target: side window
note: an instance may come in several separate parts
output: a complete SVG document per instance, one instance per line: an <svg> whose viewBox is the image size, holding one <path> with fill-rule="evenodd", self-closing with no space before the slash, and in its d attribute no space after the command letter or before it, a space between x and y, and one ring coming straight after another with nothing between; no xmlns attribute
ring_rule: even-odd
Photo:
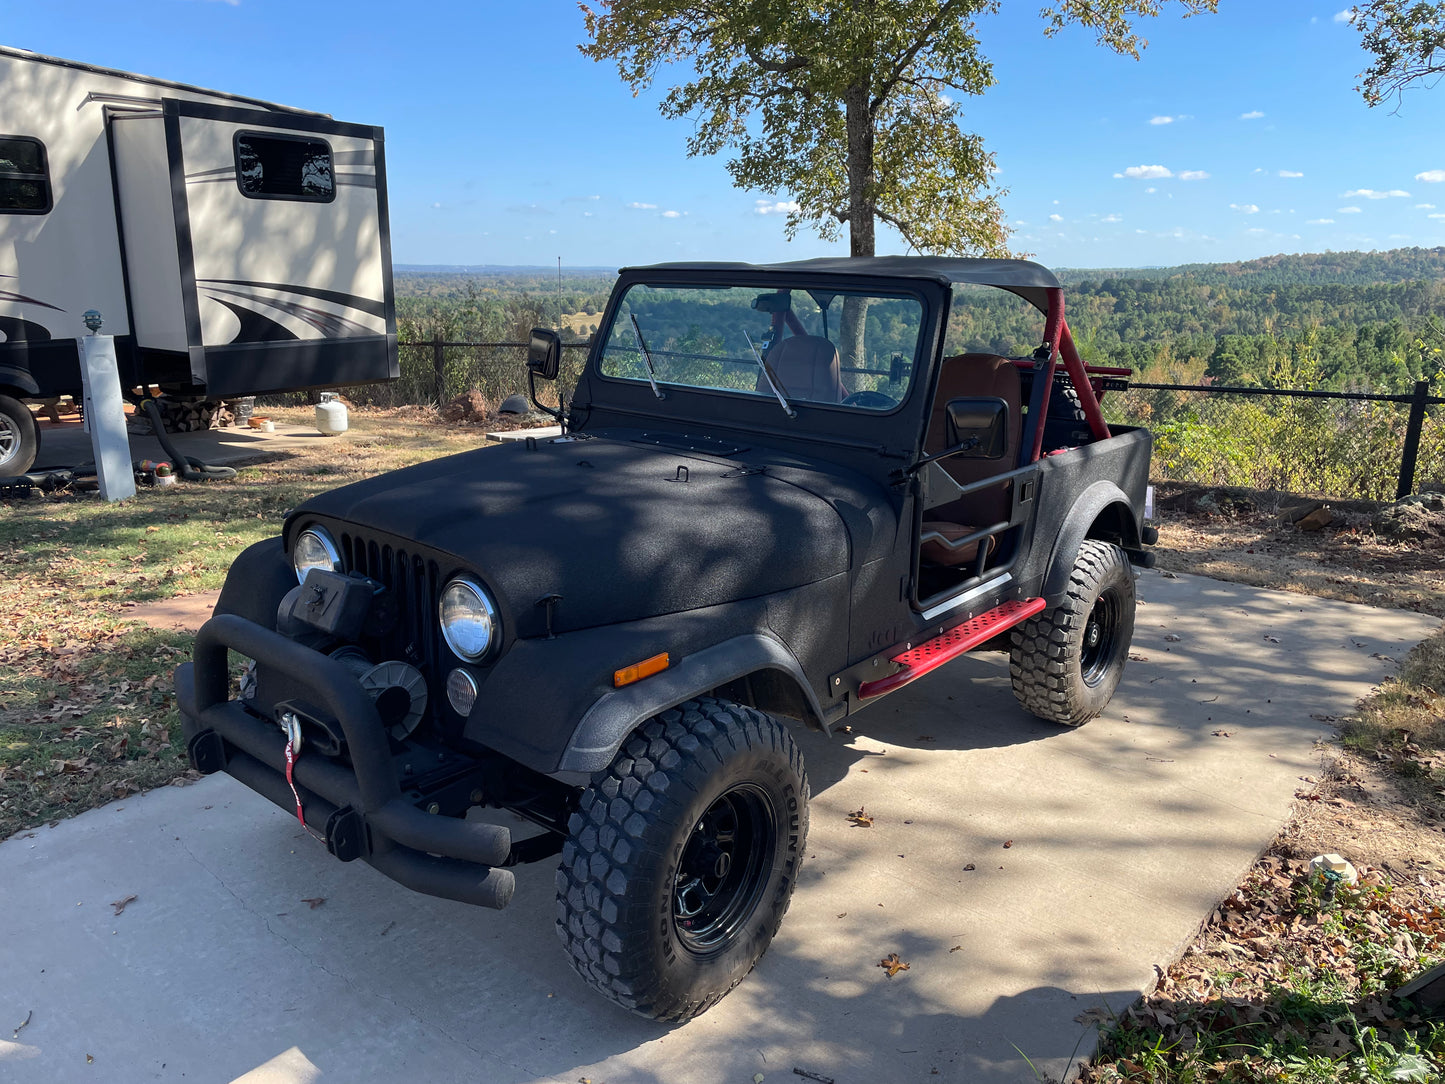
<svg viewBox="0 0 1445 1084"><path fill-rule="evenodd" d="M240 131L235 138L236 179L241 192L249 198L330 202L335 194L331 148L325 141L312 138L283 136Z"/></svg>
<svg viewBox="0 0 1445 1084"><path fill-rule="evenodd" d="M0 136L0 214L47 214L53 206L44 145L39 139L19 136Z"/></svg>

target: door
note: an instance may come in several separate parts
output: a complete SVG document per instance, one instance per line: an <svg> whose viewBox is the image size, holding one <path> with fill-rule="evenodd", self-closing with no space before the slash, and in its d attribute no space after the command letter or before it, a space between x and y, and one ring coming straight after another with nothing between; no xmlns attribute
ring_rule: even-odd
<svg viewBox="0 0 1445 1084"><path fill-rule="evenodd" d="M398 375L385 188L383 138L381 129L336 122L324 117L169 100L163 106L192 378L214 398L386 380Z"/></svg>

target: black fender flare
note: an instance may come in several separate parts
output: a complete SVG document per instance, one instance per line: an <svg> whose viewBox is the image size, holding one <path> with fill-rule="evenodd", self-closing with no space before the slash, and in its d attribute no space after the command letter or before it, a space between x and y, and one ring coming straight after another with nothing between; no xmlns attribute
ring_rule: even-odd
<svg viewBox="0 0 1445 1084"><path fill-rule="evenodd" d="M276 631L278 606L288 591L297 586L296 574L286 557L282 537L276 536L255 543L245 549L232 563L214 609L214 615L234 614L272 631Z"/></svg>
<svg viewBox="0 0 1445 1084"><path fill-rule="evenodd" d="M7 364L0 364L0 394L18 393L17 397L39 397L39 386L30 372L23 368Z"/></svg>
<svg viewBox="0 0 1445 1084"><path fill-rule="evenodd" d="M761 632L734 637L686 656L664 672L633 685L607 693L594 702L583 715L559 761L557 771L589 774L606 768L629 735L652 716L727 683L764 670L778 670L797 685L817 726L826 729L825 718L816 696L792 652L779 639Z"/></svg>
<svg viewBox="0 0 1445 1084"><path fill-rule="evenodd" d="M1140 546L1137 517L1129 498L1117 484L1108 480L1099 480L1086 488L1075 501L1067 516L1051 550L1042 593L1050 606L1056 605L1064 595L1076 557L1094 524L1105 511L1115 505L1122 506L1126 534L1122 541L1126 548Z"/></svg>

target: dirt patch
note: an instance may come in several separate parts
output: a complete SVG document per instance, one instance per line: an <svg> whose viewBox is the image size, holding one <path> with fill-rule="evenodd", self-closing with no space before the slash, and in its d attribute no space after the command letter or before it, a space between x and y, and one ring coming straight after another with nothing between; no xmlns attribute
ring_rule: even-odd
<svg viewBox="0 0 1445 1084"><path fill-rule="evenodd" d="M1252 585L1389 608L1399 608L1445 617L1445 500L1436 493L1394 504L1364 501L1317 501L1275 492L1166 483L1157 487L1156 505L1159 522L1158 567Z"/></svg>
<svg viewBox="0 0 1445 1084"><path fill-rule="evenodd" d="M220 594L219 589L200 593L184 595L156 602L136 606L130 609L127 616L141 621L152 628L194 632L211 616Z"/></svg>

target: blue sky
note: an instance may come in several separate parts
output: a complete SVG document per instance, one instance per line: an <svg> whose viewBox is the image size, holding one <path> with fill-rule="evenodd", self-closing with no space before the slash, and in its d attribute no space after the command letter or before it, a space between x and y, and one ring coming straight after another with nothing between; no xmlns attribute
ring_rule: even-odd
<svg viewBox="0 0 1445 1084"><path fill-rule="evenodd" d="M547 265L602 266L692 258L764 261L846 253L846 243L783 239L780 194L735 190L720 158L688 159L683 146L690 126L658 117L655 94L632 98L611 67L587 61L574 48L585 34L577 7L563 0L392 3L260 0L0 0L0 43L278 101L386 127L394 256L399 263ZM1054 266L1128 266L1243 259L1275 253L1445 245L1445 87L1407 93L1402 110L1367 109L1353 88L1364 61L1356 33L1336 16L1348 4L1285 0L1220 0L1220 14L1183 20L1172 13L1144 25L1150 45L1138 62L1104 51L1078 30L1045 40L1037 13L1043 0L1004 0L1005 11L980 23L998 83L985 97L964 99L964 121L997 155L1014 247ZM903 251L901 240L883 233L878 251Z"/></svg>

